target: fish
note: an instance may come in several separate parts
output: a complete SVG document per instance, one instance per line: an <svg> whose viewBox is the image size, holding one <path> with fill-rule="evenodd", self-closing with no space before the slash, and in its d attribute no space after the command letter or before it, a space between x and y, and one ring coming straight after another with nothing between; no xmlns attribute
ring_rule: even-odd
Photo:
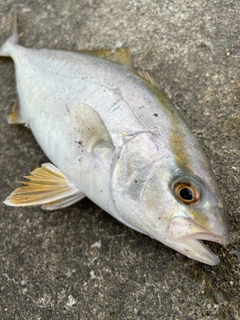
<svg viewBox="0 0 240 320"><path fill-rule="evenodd" d="M50 211L68 207L86 197L125 225L154 239L190 258L212 266L218 264L221 260L202 241L212 241L226 246L229 242L229 226L219 188L210 165L199 143L180 114L164 93L159 88L147 71L137 71L132 68L130 49L101 50L76 52L64 50L36 49L20 46L18 39L16 14L14 16L12 30L9 37L0 48L0 56L12 57L16 71L17 101L8 119L9 124L22 123L30 129L49 161L32 171L25 179L5 200L4 204L11 206L38 206Z"/></svg>

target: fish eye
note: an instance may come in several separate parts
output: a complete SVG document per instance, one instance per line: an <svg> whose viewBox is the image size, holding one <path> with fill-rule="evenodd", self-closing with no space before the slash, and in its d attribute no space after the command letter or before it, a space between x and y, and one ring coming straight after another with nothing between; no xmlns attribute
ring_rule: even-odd
<svg viewBox="0 0 240 320"><path fill-rule="evenodd" d="M179 192L179 197L180 195L181 199L188 201L191 201L193 198L193 193L191 189L187 187L182 187L184 188L181 188Z"/></svg>
<svg viewBox="0 0 240 320"><path fill-rule="evenodd" d="M186 182L184 178L182 182L181 179L176 180L178 181L173 182L173 188L174 196L180 201L186 205L193 205L199 201L201 194L201 193L197 185L196 185L191 181Z"/></svg>

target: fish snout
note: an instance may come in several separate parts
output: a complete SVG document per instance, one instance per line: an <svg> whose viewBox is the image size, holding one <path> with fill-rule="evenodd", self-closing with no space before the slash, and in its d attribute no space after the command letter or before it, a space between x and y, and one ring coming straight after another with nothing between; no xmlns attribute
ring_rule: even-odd
<svg viewBox="0 0 240 320"><path fill-rule="evenodd" d="M195 221L189 217L185 217L180 216L172 218L169 227L169 235L172 240L177 242L185 239L206 240L216 242L225 245L229 244L229 231L228 224L224 220L220 220L212 217L212 219L205 224L200 224Z"/></svg>
<svg viewBox="0 0 240 320"><path fill-rule="evenodd" d="M179 216L176 216L172 218L169 226L168 233L169 240L172 242L172 247L176 250L189 257L196 260L213 266L219 263L220 260L201 240L211 241L225 245L229 243L229 236L228 225L224 225L220 223L217 224L214 220L214 226L205 225L201 225L191 218L183 215Z"/></svg>

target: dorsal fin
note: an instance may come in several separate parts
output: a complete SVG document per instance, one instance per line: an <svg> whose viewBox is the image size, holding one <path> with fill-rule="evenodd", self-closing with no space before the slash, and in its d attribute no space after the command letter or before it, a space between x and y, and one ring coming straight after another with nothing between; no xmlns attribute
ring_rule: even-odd
<svg viewBox="0 0 240 320"><path fill-rule="evenodd" d="M118 63L120 63L127 66L131 68L132 67L131 56L130 47L127 47L123 49L119 48L115 50L113 56L112 60Z"/></svg>
<svg viewBox="0 0 240 320"><path fill-rule="evenodd" d="M82 50L80 51L81 53L93 55L108 59L117 63L123 64L124 65L130 68L132 67L131 58L130 48L128 45L128 47L121 49L123 48L118 48L114 50L107 49L95 50Z"/></svg>
<svg viewBox="0 0 240 320"><path fill-rule="evenodd" d="M158 86L155 80L147 71L142 70L138 70L137 73L148 82L157 88L158 88Z"/></svg>

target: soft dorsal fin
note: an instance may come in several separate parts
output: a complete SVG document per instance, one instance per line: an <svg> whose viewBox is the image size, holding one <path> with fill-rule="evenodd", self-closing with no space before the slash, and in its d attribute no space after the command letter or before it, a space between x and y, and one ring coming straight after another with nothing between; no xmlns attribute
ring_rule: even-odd
<svg viewBox="0 0 240 320"><path fill-rule="evenodd" d="M117 63L119 63L129 67L130 68L132 68L131 55L130 51L130 47L125 47L127 48L118 48L114 50L107 49L95 50L82 50L80 51L81 53L93 55L108 59Z"/></svg>
<svg viewBox="0 0 240 320"><path fill-rule="evenodd" d="M11 124L23 124L25 123L21 115L18 103L16 102L13 108L12 112L8 117L8 123Z"/></svg>
<svg viewBox="0 0 240 320"><path fill-rule="evenodd" d="M131 68L132 67L131 56L130 47L127 47L123 49L119 48L115 50L113 56L112 60L118 63L120 63L127 66Z"/></svg>
<svg viewBox="0 0 240 320"><path fill-rule="evenodd" d="M83 193L80 192L65 176L60 170L50 163L42 164L42 167L38 168L31 172L31 175L24 177L30 181L20 182L25 185L14 190L14 192L3 202L7 205L14 206L22 206L43 205L42 208L48 210L53 210L58 208L62 208L70 205L78 201L84 197Z"/></svg>
<svg viewBox="0 0 240 320"><path fill-rule="evenodd" d="M80 143L83 143L88 152L92 152L93 150L98 144L103 143L109 147L113 149L113 144L110 136L107 129L98 113L92 108L84 103L80 103L77 107L75 111L75 127L79 134Z"/></svg>
<svg viewBox="0 0 240 320"><path fill-rule="evenodd" d="M137 73L148 82L157 88L158 88L158 86L155 80L147 71L142 70L138 70Z"/></svg>

